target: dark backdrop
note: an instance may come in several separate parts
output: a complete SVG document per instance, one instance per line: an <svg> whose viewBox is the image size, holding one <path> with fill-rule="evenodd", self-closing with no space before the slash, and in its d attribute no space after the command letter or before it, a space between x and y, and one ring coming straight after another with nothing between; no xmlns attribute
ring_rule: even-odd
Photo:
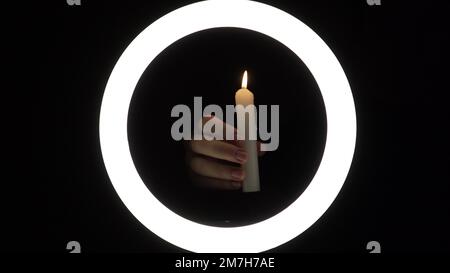
<svg viewBox="0 0 450 273"><path fill-rule="evenodd" d="M182 216L209 224L219 224L228 219L237 226L269 217L291 203L305 189L320 163L326 131L325 113L319 90L304 64L282 45L268 37L249 31L237 29L214 29L190 35L170 46L147 69L136 88L130 109L129 124L130 146L137 169L147 185L162 202ZM346 182L334 203L317 222L300 236L273 250L280 252L364 252L367 241L376 240L381 243L383 252L449 251L449 170L448 96L446 50L448 46L448 6L427 1L382 1L382 6L370 6L362 1L262 1L289 12L311 27L331 48L343 66L352 88L357 112L358 133L354 160ZM145 1L83 1L80 7L70 7L63 0L58 3L40 3L34 12L30 34L32 38L38 87L32 94L32 167L23 167L22 171L31 175L19 183L31 193L15 209L24 213L13 221L7 240L13 250L65 251L66 242L77 239L85 252L115 251L124 252L172 252L181 250L152 234L129 213L113 189L102 161L98 137L98 122L101 99L110 72L126 46L148 25L163 15L193 1L173 1L169 3ZM178 103L193 105L193 96L203 96L205 104L232 104L244 69L249 70L249 87L254 93L257 104L280 104L280 149L261 158L262 193L254 194L208 192L192 187L184 174L183 145L170 139L170 109ZM31 243L36 249L24 249Z"/></svg>

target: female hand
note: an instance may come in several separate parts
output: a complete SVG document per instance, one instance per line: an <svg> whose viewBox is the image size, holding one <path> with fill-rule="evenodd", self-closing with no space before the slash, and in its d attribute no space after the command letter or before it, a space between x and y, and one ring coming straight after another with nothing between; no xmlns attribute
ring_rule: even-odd
<svg viewBox="0 0 450 273"><path fill-rule="evenodd" d="M192 179L195 184L202 187L224 190L236 190L242 188L242 183L245 177L245 173L242 166L248 159L248 155L243 147L244 141L237 139L236 134L237 130L231 126L216 118L218 122L223 124L224 131L230 129L234 131L234 140L191 140L186 142L186 158ZM204 117L203 124L210 119L216 117ZM260 146L258 142L258 152Z"/></svg>

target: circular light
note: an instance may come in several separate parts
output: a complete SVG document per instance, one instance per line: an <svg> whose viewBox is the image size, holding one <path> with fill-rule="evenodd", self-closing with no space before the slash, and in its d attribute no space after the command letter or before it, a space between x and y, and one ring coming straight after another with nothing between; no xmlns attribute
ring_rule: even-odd
<svg viewBox="0 0 450 273"><path fill-rule="evenodd" d="M196 252L259 252L274 248L289 241L302 233L319 219L334 201L344 183L352 161L356 138L356 115L351 90L345 74L338 60L322 39L303 23L287 13L265 4L243 0L211 0L188 5L173 11L157 20L140 33L125 50L112 71L105 90L101 107L99 128L101 149L107 172L117 193L130 212L146 227L161 238L181 248ZM321 91L327 115L327 139L321 163L311 183L299 198L284 210L270 218L252 225L228 228L203 225L183 218L166 207L150 192L141 179L133 163L128 144L127 129L128 110L134 90L143 72L157 55L177 40L195 32L218 27L231 27L247 29L265 34L282 43L295 53L306 65L314 77Z"/></svg>

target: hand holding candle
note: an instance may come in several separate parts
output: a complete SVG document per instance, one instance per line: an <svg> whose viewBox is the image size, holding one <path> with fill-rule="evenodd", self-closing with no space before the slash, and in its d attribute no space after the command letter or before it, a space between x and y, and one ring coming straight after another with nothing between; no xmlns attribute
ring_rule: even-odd
<svg viewBox="0 0 450 273"><path fill-rule="evenodd" d="M187 141L185 146L187 151L186 155L187 163L190 168L190 173L192 181L197 185L203 187L224 190L234 190L241 189L245 192L259 191L258 154L261 155L259 142L255 138L249 139L249 135L256 134L256 121L250 122L255 113L251 115L246 115L240 107L253 106L253 94L246 88L247 82L247 74L245 71L242 84L243 88L237 91L235 97L238 122L238 128L240 119L242 128L237 129L233 126L224 122L216 117L210 116L204 116L201 122L201 127L212 119L216 119L217 122L222 124L221 128L225 128L225 130L234 132L235 138L232 140L225 140L225 131L223 132L224 136L221 140L214 139L210 140L203 139L199 140L191 140ZM241 140L238 140L239 131L241 131ZM242 134L245 128L246 133Z"/></svg>
<svg viewBox="0 0 450 273"><path fill-rule="evenodd" d="M243 165L248 159L248 155L245 149L244 141L240 141L236 140L192 140L186 141L186 162L190 170L190 177L193 183L200 187L221 190L237 190L242 188L246 174ZM224 128L232 128L237 134L237 130L228 124L224 123ZM205 123L214 117L204 117L202 122ZM259 155L263 154L259 149L260 146L258 142ZM223 122L219 120L218 122Z"/></svg>

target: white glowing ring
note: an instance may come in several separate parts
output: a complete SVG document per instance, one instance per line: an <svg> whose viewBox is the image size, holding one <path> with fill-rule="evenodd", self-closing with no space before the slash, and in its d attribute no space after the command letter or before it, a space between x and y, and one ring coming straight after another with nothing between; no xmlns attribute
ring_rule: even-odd
<svg viewBox="0 0 450 273"><path fill-rule="evenodd" d="M101 107L100 120L100 141L103 158L110 179L116 191L125 205L138 220L150 230L163 239L181 248L196 252L259 252L274 248L289 241L302 233L319 219L334 201L344 183L352 161L356 138L356 115L351 90L345 74L338 60L322 39L312 30L299 20L287 13L271 6L257 2L242 0L211 0L188 5L173 11L157 20L136 37L123 53L112 71L105 90ZM307 66L317 82L322 94L327 114L327 138L322 160L314 179L300 197L283 211L270 218L252 225L229 228L207 226L186 219L169 210L150 192L141 179L133 163L129 148L127 133L127 121L129 106L135 87L144 71L154 58L170 45L181 38L198 31L219 27L233 27L251 30L265 34L282 43L295 53Z"/></svg>

